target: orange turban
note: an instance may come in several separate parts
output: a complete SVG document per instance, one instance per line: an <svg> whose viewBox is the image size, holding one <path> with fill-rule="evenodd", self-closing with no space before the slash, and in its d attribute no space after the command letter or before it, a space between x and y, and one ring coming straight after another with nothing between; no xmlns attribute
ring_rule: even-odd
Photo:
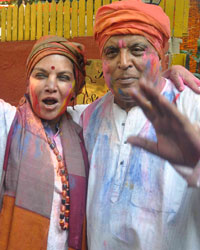
<svg viewBox="0 0 200 250"><path fill-rule="evenodd" d="M161 7L141 2L141 0L129 0L125 1L121 1L106 5L100 7L96 15L94 30L95 39L99 45L101 55L106 42L111 36L116 35L126 35L131 34L144 36L154 47L157 51L160 57L163 58L164 53L168 50L168 41L170 37L170 24L168 16L164 13Z"/></svg>
<svg viewBox="0 0 200 250"><path fill-rule="evenodd" d="M45 57L49 55L56 54L65 56L71 60L74 66L75 70L75 81L76 79L75 91L76 95L80 92L82 88L85 84L85 68L86 60L84 56L84 47L83 45L78 43L70 42L66 39L62 37L54 36L46 36L42 37L37 41L33 47L31 52L28 57L26 66L27 72L27 78L28 80L33 69L38 62Z"/></svg>

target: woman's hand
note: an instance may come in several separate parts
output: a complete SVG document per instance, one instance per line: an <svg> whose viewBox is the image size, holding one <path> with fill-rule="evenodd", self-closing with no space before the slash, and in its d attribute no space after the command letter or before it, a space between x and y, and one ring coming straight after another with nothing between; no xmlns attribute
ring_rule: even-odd
<svg viewBox="0 0 200 250"><path fill-rule="evenodd" d="M174 83L176 87L179 91L183 91L186 85L199 95L200 93L200 87L199 89L200 84L200 80L197 78L189 71L184 67L180 65L173 65L173 66L164 72L163 71L162 76L169 79Z"/></svg>
<svg viewBox="0 0 200 250"><path fill-rule="evenodd" d="M157 137L157 142L150 141L142 137L134 136L128 138L128 142L136 146L141 147L152 153L157 155L171 162L172 163L190 166L190 167L194 167L200 158L200 131L193 125L190 122L185 116L180 113L174 104L169 103L167 99L158 93L156 89L152 87L154 85L143 77L140 81L140 87L143 93L143 95L133 89L131 96L136 100L138 105L140 106L147 117L152 123L155 129Z"/></svg>

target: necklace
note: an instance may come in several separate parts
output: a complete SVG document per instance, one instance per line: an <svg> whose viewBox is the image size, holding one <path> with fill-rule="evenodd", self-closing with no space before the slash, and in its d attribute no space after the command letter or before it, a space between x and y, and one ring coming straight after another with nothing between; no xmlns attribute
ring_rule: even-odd
<svg viewBox="0 0 200 250"><path fill-rule="evenodd" d="M47 141L50 147L53 151L56 156L58 163L58 174L60 175L62 184L61 207L60 205L60 218L59 223L62 230L68 230L69 228L69 222L70 204L70 200L69 183L69 179L68 172L61 155L60 155L55 142L47 135Z"/></svg>

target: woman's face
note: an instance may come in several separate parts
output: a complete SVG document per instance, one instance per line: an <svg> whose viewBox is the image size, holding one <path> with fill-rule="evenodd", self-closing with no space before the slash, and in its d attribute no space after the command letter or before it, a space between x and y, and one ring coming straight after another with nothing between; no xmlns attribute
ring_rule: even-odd
<svg viewBox="0 0 200 250"><path fill-rule="evenodd" d="M35 66L30 76L29 81L28 91L33 109L37 116L41 118L49 121L53 121L57 122L59 120L59 116L64 113L69 102L73 94L73 90L75 85L75 80L73 70L73 65L71 61L67 57L60 55L49 55L39 61Z"/></svg>

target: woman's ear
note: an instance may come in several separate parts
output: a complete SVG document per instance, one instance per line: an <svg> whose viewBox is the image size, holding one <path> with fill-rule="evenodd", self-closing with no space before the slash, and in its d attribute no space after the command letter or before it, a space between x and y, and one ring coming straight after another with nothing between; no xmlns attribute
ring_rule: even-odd
<svg viewBox="0 0 200 250"><path fill-rule="evenodd" d="M76 96L75 91L72 95L71 99L69 100L72 101L76 98Z"/></svg>
<svg viewBox="0 0 200 250"><path fill-rule="evenodd" d="M27 85L26 89L26 93L29 94L30 88L29 90L29 85Z"/></svg>
<svg viewBox="0 0 200 250"><path fill-rule="evenodd" d="M27 79L26 82L26 93L29 93L29 79Z"/></svg>

